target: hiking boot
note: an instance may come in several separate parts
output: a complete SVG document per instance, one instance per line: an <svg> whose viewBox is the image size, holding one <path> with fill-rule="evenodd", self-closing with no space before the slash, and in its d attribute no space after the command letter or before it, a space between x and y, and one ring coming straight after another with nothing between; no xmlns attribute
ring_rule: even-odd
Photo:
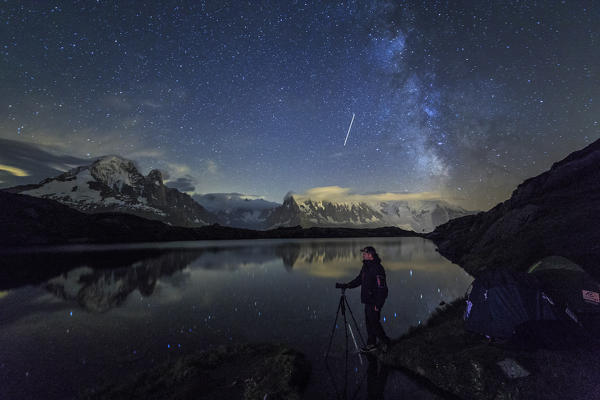
<svg viewBox="0 0 600 400"><path fill-rule="evenodd" d="M377 346L373 344L368 344L360 349L360 352L363 353L370 353L375 351L376 349L377 351Z"/></svg>

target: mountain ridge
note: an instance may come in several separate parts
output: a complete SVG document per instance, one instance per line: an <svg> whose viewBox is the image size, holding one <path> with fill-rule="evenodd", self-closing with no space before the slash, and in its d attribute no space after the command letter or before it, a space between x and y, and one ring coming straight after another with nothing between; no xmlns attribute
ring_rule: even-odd
<svg viewBox="0 0 600 400"><path fill-rule="evenodd" d="M600 138L583 149L573 152L563 159L553 164L551 168L535 177L527 179L516 188L509 199L497 205L488 211L452 220L438 227L426 237L434 241L442 255L466 269L470 274L475 275L488 268L500 268L505 267L522 271L534 262L546 256L559 255L578 263L596 277L600 277L600 267L597 263L600 258Z"/></svg>
<svg viewBox="0 0 600 400"><path fill-rule="evenodd" d="M395 227L386 227L370 229L336 228L313 227L305 229L300 226L285 227L264 231L227 227L215 224L192 228L172 226L156 220L151 220L125 213L83 213L54 200L0 191L0 224L3 228L0 232L0 250L9 250L27 246L37 246L71 244L118 243L199 240L225 240L248 239L290 238L373 237L392 237L419 236L418 234Z"/></svg>
<svg viewBox="0 0 600 400"><path fill-rule="evenodd" d="M176 226L195 227L207 225L216 222L216 218L188 195L177 190L164 185L162 174L159 170L153 170L145 177L140 173L133 162L119 156L109 155L98 159L88 166L77 167L55 177L45 179L38 184L18 186L6 189L4 191L55 200L80 211L89 213L108 212L122 212L167 223Z"/></svg>
<svg viewBox="0 0 600 400"><path fill-rule="evenodd" d="M365 200L336 201L332 200L316 200L309 198L303 198L290 194L285 196L284 203L277 209L273 210L266 220L266 226L271 229L277 226L298 225L305 227L315 226L372 228L386 226L396 226L400 228L417 232L430 232L438 225L454 218L474 213L448 203L442 200L395 200L391 201Z"/></svg>
<svg viewBox="0 0 600 400"><path fill-rule="evenodd" d="M442 200L384 200L378 195L364 195L333 199L311 198L289 192L284 198L283 204L269 202L257 196L234 193L217 193L191 196L164 184L162 173L155 169L150 171L147 176L142 175L134 162L116 155L109 155L98 158L89 165L76 167L55 177L47 178L38 183L13 187L3 190L10 192L55 200L85 213L121 212L167 223L174 226L199 227L216 223L241 229L268 230L283 226L321 227L366 229L393 226L417 232L430 232L437 226L453 218L473 213Z"/></svg>
<svg viewBox="0 0 600 400"><path fill-rule="evenodd" d="M272 210L282 205L281 204L264 200L264 199L258 196L247 195L239 193L209 193L207 194L196 194L192 196L193 199L215 215L219 224L238 228L255 229L265 229L266 225L265 221Z"/></svg>

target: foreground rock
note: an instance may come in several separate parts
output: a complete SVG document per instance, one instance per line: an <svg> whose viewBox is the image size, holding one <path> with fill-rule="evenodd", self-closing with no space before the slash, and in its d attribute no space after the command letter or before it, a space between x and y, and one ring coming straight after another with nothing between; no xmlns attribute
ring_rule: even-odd
<svg viewBox="0 0 600 400"><path fill-rule="evenodd" d="M551 350L542 348L525 350L510 344L489 344L486 338L466 332L463 328L462 314L464 310L464 301L460 300L442 309L424 326L414 329L399 339L387 354L380 356L381 360L390 366L407 370L420 377L424 378L437 387L462 399L561 399L596 399L600 390L600 371L597 367L600 349L597 345L580 343L576 346L561 350Z"/></svg>
<svg viewBox="0 0 600 400"><path fill-rule="evenodd" d="M253 399L261 400L268 399L300 399L310 373L310 366L302 354L283 346L266 344L262 345L242 345L222 346L212 350L193 355L184 356L178 360L164 364L149 371L138 374L121 384L108 386L85 393L81 398L93 400L110 399Z"/></svg>
<svg viewBox="0 0 600 400"><path fill-rule="evenodd" d="M596 278L600 278L600 185L600 139L581 150L573 153L540 175L525 181L514 191L510 199L485 212L452 220L425 236L435 242L441 254L458 264L474 276L485 268L507 268L523 270L542 257L557 255L565 257L580 265Z"/></svg>

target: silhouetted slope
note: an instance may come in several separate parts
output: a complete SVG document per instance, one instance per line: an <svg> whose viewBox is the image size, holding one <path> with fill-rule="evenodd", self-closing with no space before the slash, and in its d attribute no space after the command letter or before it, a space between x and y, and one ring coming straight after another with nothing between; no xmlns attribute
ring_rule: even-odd
<svg viewBox="0 0 600 400"><path fill-rule="evenodd" d="M115 213L85 214L52 200L4 192L0 191L0 247L31 245L88 243L106 243L152 241L170 240L175 237L179 240L194 239L193 230L179 227L172 227L161 222L146 219L129 214Z"/></svg>
<svg viewBox="0 0 600 400"><path fill-rule="evenodd" d="M489 211L452 220L438 227L425 237L433 240L437 245L441 254L458 264L474 275L486 268L507 268L523 270L544 256L559 255L575 261L598 279L600 271L600 139L581 150L574 152L542 174L524 181L513 193L510 199L498 205Z"/></svg>

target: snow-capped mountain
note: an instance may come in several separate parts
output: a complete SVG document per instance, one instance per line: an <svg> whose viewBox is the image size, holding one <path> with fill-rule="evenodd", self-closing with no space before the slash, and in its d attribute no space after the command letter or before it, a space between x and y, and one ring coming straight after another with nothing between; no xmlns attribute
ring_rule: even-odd
<svg viewBox="0 0 600 400"><path fill-rule="evenodd" d="M194 195L193 199L209 211L215 215L219 224L238 228L257 229L266 229L266 221L272 210L282 205L281 204L267 201L257 196L234 193L210 193L212 194Z"/></svg>
<svg viewBox="0 0 600 400"><path fill-rule="evenodd" d="M89 213L106 212L120 212L132 214L178 226L192 227L205 225L216 222L215 216L187 195L164 185L161 172L153 169L147 176L143 176L137 169L132 161L116 156L106 156L94 161L90 166L80 166L53 178L45 179L39 184L14 187L7 191L38 197L52 199L78 210Z"/></svg>
<svg viewBox="0 0 600 400"><path fill-rule="evenodd" d="M393 226L417 232L431 232L435 227L451 219L475 213L441 200L399 200L387 201L369 200L363 201L317 200L301 197L297 198L293 195L288 195L285 199L283 205L273 210L267 218L267 228L271 229L280 226L293 226L300 225L304 227L318 226L323 227L340 227L371 228L387 226Z"/></svg>
<svg viewBox="0 0 600 400"><path fill-rule="evenodd" d="M257 196L234 193L219 193L190 196L164 185L161 171L153 170L145 177L139 172L133 162L118 156L105 156L86 166L80 166L53 178L44 179L40 184L13 187L6 191L37 197L52 199L83 212L91 213L104 212L122 212L164 222L176 226L196 227L214 223L232 227L264 230L283 226L372 228L392 226L417 232L429 232L451 219L474 213L440 200L398 200L396 196L390 201L388 197L364 195L338 196L331 200L317 196L286 195L282 205L267 201Z"/></svg>

